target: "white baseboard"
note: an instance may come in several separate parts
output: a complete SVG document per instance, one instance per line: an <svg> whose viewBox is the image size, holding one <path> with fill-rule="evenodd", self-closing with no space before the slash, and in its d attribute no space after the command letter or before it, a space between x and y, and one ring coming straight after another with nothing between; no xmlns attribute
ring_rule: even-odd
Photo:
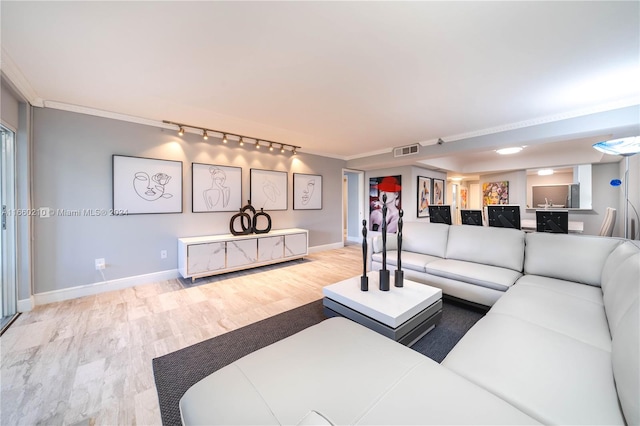
<svg viewBox="0 0 640 426"><path fill-rule="evenodd" d="M35 306L72 299L85 296L93 295L105 292L124 289L138 285L179 278L179 274L177 269L164 271L112 280L85 285L36 294L32 296Z"/></svg>
<svg viewBox="0 0 640 426"><path fill-rule="evenodd" d="M328 250L343 248L345 243L339 242L325 245L311 247L310 246L308 250L310 254Z"/></svg>
<svg viewBox="0 0 640 426"><path fill-rule="evenodd" d="M350 242L357 243L361 243L362 241L362 237L360 236L356 237L352 236L347 236L347 241Z"/></svg>
<svg viewBox="0 0 640 426"><path fill-rule="evenodd" d="M32 310L34 306L34 301L32 296L28 299L17 300L17 311L20 312L27 312Z"/></svg>

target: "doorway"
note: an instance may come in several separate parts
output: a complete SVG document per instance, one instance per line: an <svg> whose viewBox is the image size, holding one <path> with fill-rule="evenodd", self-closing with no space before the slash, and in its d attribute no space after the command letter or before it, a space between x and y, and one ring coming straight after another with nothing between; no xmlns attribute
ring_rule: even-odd
<svg viewBox="0 0 640 426"><path fill-rule="evenodd" d="M1 208L0 241L0 335L8 327L16 314L17 309L16 278L16 215L22 213L16 209L16 170L15 133L4 126L0 126L1 138L0 177L0 204Z"/></svg>
<svg viewBox="0 0 640 426"><path fill-rule="evenodd" d="M343 243L346 245L360 243L362 242L362 235L361 230L365 212L365 207L364 202L365 196L364 171L343 169L343 230L344 234Z"/></svg>

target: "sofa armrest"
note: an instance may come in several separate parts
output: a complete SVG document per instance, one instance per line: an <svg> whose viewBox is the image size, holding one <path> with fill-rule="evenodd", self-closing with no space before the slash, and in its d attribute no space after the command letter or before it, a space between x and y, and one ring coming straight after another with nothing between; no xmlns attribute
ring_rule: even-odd
<svg viewBox="0 0 640 426"><path fill-rule="evenodd" d="M377 235L372 238L372 253L378 253L382 252L382 235ZM386 247L387 251L393 250L397 250L397 239L396 234L387 234Z"/></svg>

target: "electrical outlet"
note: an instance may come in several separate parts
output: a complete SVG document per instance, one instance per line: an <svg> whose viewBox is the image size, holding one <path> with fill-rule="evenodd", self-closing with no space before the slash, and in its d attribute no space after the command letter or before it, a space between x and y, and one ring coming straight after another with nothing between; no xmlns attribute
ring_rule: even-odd
<svg viewBox="0 0 640 426"><path fill-rule="evenodd" d="M103 258L98 258L100 259L95 259L95 269L98 270L104 270L106 265L105 263L105 259Z"/></svg>
<svg viewBox="0 0 640 426"><path fill-rule="evenodd" d="M161 250L160 255L161 259L166 259L167 257L167 250Z"/></svg>

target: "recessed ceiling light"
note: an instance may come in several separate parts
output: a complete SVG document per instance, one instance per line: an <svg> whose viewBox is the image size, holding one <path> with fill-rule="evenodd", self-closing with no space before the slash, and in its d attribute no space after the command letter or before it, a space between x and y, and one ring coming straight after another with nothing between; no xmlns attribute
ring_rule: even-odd
<svg viewBox="0 0 640 426"><path fill-rule="evenodd" d="M510 147L508 148L504 148L496 150L497 153L501 155L505 155L514 154L520 152L524 148L520 147Z"/></svg>
<svg viewBox="0 0 640 426"><path fill-rule="evenodd" d="M542 170L538 170L538 175L541 176L546 176L555 174L553 169L540 169Z"/></svg>
<svg viewBox="0 0 640 426"><path fill-rule="evenodd" d="M451 179L449 180L456 181L461 181L462 179L462 177L452 177L448 179Z"/></svg>

